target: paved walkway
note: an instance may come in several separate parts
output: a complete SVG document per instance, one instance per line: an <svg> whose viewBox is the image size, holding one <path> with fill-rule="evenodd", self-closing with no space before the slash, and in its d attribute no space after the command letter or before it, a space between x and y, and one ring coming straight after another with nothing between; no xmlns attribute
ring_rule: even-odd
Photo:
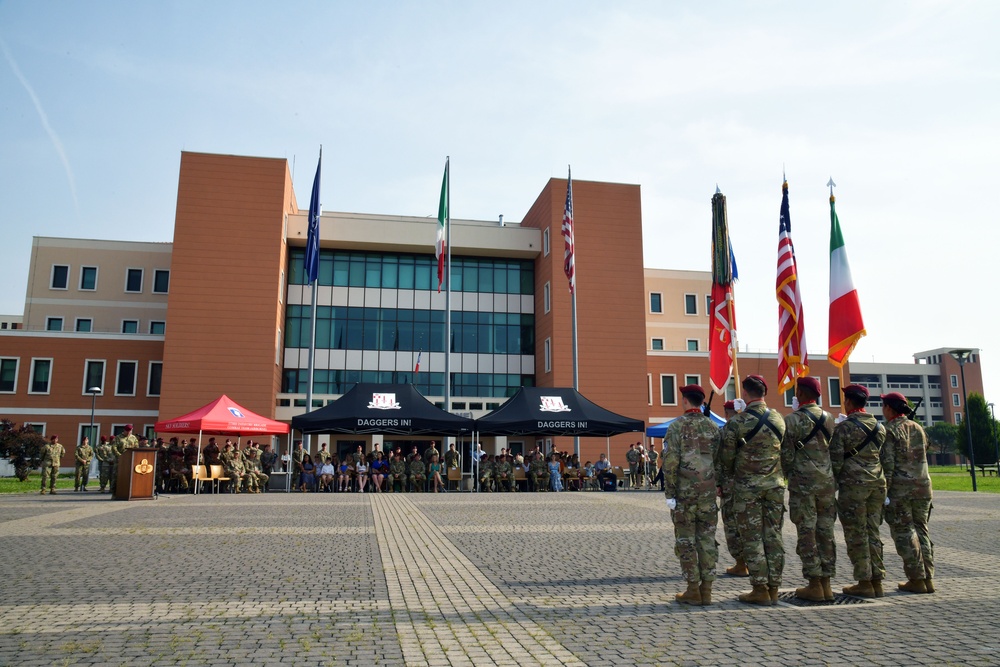
<svg viewBox="0 0 1000 667"><path fill-rule="evenodd" d="M891 594L874 603L802 608L783 603L773 608L750 608L735 601L748 587L746 580L720 578L715 587L715 606L684 608L670 601L683 586L672 546L672 531L661 493L620 493L388 495L286 494L162 497L156 501L124 503L89 494L0 496L0 665L524 665L711 665L1000 664L1000 495L939 493L931 523L937 562L936 595ZM786 592L802 583L791 525L786 521ZM883 527L890 581L902 578L902 566ZM839 587L851 582L841 536ZM733 562L723 553L721 568Z"/></svg>

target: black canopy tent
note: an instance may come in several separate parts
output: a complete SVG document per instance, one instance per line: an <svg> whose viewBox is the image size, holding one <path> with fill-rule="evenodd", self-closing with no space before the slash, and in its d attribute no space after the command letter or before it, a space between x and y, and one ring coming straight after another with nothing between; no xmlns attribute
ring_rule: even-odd
<svg viewBox="0 0 1000 667"><path fill-rule="evenodd" d="M426 399L412 384L387 384L359 383L338 399L326 406L305 414L293 417L292 427L306 433L331 433L456 436L471 433L475 425L474 420L449 413L437 407Z"/></svg>
<svg viewBox="0 0 1000 667"><path fill-rule="evenodd" d="M644 431L644 422L614 413L594 403L572 388L521 387L518 392L499 408L476 421L476 429L480 434L514 436L535 434L549 435L607 437L628 432Z"/></svg>

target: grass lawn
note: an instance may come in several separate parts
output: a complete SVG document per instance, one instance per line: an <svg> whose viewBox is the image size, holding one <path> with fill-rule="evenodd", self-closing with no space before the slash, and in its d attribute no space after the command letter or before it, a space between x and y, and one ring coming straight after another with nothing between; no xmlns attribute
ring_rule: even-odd
<svg viewBox="0 0 1000 667"><path fill-rule="evenodd" d="M933 490L958 491L972 491L972 482L969 470L960 466L930 466L929 469L932 480ZM995 476L990 476L988 468L985 476L977 467L977 488L979 492L1000 493L1000 477L996 477L996 465L992 467Z"/></svg>
<svg viewBox="0 0 1000 667"><path fill-rule="evenodd" d="M37 472L29 475L28 479L24 482L20 482L16 477L8 477L0 478L0 493L25 493L23 492L39 493L41 482L40 476ZM74 474L70 474L64 474L57 477L56 488L59 491L67 491L73 494ZM95 479L91 478L88 488L89 490L92 486L95 491L99 488L99 483L95 483Z"/></svg>

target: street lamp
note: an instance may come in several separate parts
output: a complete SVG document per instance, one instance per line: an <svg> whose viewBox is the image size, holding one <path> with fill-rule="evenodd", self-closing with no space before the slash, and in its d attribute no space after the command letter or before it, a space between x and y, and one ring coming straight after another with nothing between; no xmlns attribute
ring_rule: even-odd
<svg viewBox="0 0 1000 667"><path fill-rule="evenodd" d="M988 406L991 412L991 429L994 436L995 452L997 460L998 475L1000 475L1000 442L998 442L997 434L995 413L994 410L995 404L991 402Z"/></svg>
<svg viewBox="0 0 1000 667"><path fill-rule="evenodd" d="M955 349L948 353L959 363L961 376L964 406L964 420L966 424L969 449L969 455L973 492L977 492L977 484L975 468L974 448L972 438L971 423L969 418L968 401L964 372L964 366L969 360L973 352L971 349Z"/></svg>
<svg viewBox="0 0 1000 667"><path fill-rule="evenodd" d="M92 394L92 406L90 423L88 435L91 442L92 451L96 451L97 444L94 432L95 421L96 396L103 391L101 387L94 386L87 389L87 393ZM97 475L98 471L94 469L97 467L97 458L96 456L92 458L91 471L91 475Z"/></svg>

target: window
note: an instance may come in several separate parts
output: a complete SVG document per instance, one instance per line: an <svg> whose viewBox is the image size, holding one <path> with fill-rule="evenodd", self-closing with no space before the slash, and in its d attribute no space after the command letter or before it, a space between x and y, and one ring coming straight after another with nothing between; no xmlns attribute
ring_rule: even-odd
<svg viewBox="0 0 1000 667"><path fill-rule="evenodd" d="M125 292L132 293L142 293L143 275L143 269L139 268L128 268L126 271Z"/></svg>
<svg viewBox="0 0 1000 667"><path fill-rule="evenodd" d="M90 394L89 388L97 387L102 390L97 395L103 395L105 368L105 360L86 360L85 365L84 384L82 390L83 394Z"/></svg>
<svg viewBox="0 0 1000 667"><path fill-rule="evenodd" d="M279 287L278 300L279 304L283 303L284 299L284 295L286 290L285 285L285 273L283 269L280 273Z"/></svg>
<svg viewBox="0 0 1000 667"><path fill-rule="evenodd" d="M951 375L950 376L950 386L953 388L958 388L958 375L954 374L953 374Z"/></svg>
<svg viewBox="0 0 1000 667"><path fill-rule="evenodd" d="M660 375L661 393L661 405L676 405L676 376L672 375Z"/></svg>
<svg viewBox="0 0 1000 667"><path fill-rule="evenodd" d="M33 358L29 383L29 393L34 394L49 394L50 382L52 366L52 359L41 359Z"/></svg>
<svg viewBox="0 0 1000 667"><path fill-rule="evenodd" d="M793 403L793 399L795 395L794 385L785 390L784 395L784 403L785 407L792 407Z"/></svg>
<svg viewBox="0 0 1000 667"><path fill-rule="evenodd" d="M147 396L159 396L161 391L162 371L162 362L158 361L151 361L149 364L149 370L147 390Z"/></svg>
<svg viewBox="0 0 1000 667"><path fill-rule="evenodd" d="M551 347L551 338L546 338L544 342L544 370L546 373L551 372L552 368Z"/></svg>
<svg viewBox="0 0 1000 667"><path fill-rule="evenodd" d="M684 294L685 306L685 315L697 315L697 295L691 294Z"/></svg>
<svg viewBox="0 0 1000 667"><path fill-rule="evenodd" d="M706 316L710 316L712 311L712 299L710 294L706 295L705 306Z"/></svg>
<svg viewBox="0 0 1000 667"><path fill-rule="evenodd" d="M63 317L48 317L46 320L46 331L62 331L63 327Z"/></svg>
<svg viewBox="0 0 1000 667"><path fill-rule="evenodd" d="M46 423L25 423L25 426L30 429L35 433L39 435L44 436L46 431Z"/></svg>
<svg viewBox="0 0 1000 667"><path fill-rule="evenodd" d="M116 388L115 395L124 396L134 396L135 392L137 361L119 361L117 369Z"/></svg>
<svg viewBox="0 0 1000 667"><path fill-rule="evenodd" d="M150 324L149 333L153 335L165 335L165 321L151 321Z"/></svg>
<svg viewBox="0 0 1000 667"><path fill-rule="evenodd" d="M16 390L16 385L19 362L19 358L2 358L0 361L0 393L14 393Z"/></svg>
<svg viewBox="0 0 1000 667"><path fill-rule="evenodd" d="M956 412L954 416L955 424L959 426L962 422L962 413L960 412Z"/></svg>
<svg viewBox="0 0 1000 667"><path fill-rule="evenodd" d="M81 266L79 289L83 291L93 291L97 289L98 269L99 268L91 266Z"/></svg>
<svg viewBox="0 0 1000 667"><path fill-rule="evenodd" d="M692 385L690 384L701 385L701 375L685 375L685 385Z"/></svg>
<svg viewBox="0 0 1000 667"><path fill-rule="evenodd" d="M78 442L82 443L84 437L89 437L91 447L95 447L100 436L100 424L95 422L92 429L90 422L89 422L79 424Z"/></svg>
<svg viewBox="0 0 1000 667"><path fill-rule="evenodd" d="M551 284L547 281L543 287L543 313L549 313L551 309Z"/></svg>
<svg viewBox="0 0 1000 667"><path fill-rule="evenodd" d="M686 344L687 351L699 351L699 341L696 339L687 339Z"/></svg>
<svg viewBox="0 0 1000 667"><path fill-rule="evenodd" d="M960 395L957 393L953 393L952 396L952 405L955 407L960 407L961 405Z"/></svg>
<svg viewBox="0 0 1000 667"><path fill-rule="evenodd" d="M650 313L663 313L662 304L662 294L660 293L651 292L649 296L650 296Z"/></svg>
<svg viewBox="0 0 1000 667"><path fill-rule="evenodd" d="M137 320L123 320L122 325L122 334L133 334L138 333L138 324L139 324Z"/></svg>
<svg viewBox="0 0 1000 667"><path fill-rule="evenodd" d="M68 285L69 265L53 265L50 280L50 289L63 290L68 289Z"/></svg>
<svg viewBox="0 0 1000 667"><path fill-rule="evenodd" d="M653 338L651 342L651 349L660 351L664 350L664 338Z"/></svg>
<svg viewBox="0 0 1000 667"><path fill-rule="evenodd" d="M840 382L839 378L832 377L828 379L828 389L829 403L830 407L841 407L841 401L840 397L841 395Z"/></svg>
<svg viewBox="0 0 1000 667"><path fill-rule="evenodd" d="M550 253L550 228L543 229L543 256L547 257Z"/></svg>
<svg viewBox="0 0 1000 667"><path fill-rule="evenodd" d="M153 287L152 291L156 294L167 294L169 290L169 284L170 274L169 270L158 269L154 271Z"/></svg>
<svg viewBox="0 0 1000 667"><path fill-rule="evenodd" d="M75 324L75 332L92 332L92 318L77 318Z"/></svg>

